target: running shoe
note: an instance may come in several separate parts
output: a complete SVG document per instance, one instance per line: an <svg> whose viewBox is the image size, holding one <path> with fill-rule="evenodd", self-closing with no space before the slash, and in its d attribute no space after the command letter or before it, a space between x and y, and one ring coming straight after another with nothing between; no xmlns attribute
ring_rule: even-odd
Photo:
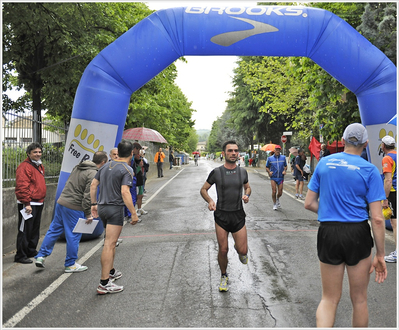
<svg viewBox="0 0 399 330"><path fill-rule="evenodd" d="M121 271L117 270L115 270L114 274L109 273L111 274L109 274L109 279L112 281L116 280L122 277L122 275Z"/></svg>
<svg viewBox="0 0 399 330"><path fill-rule="evenodd" d="M65 267L65 272L68 273L82 272L87 270L88 268L89 267L85 266L79 264L75 262L75 264L71 266Z"/></svg>
<svg viewBox="0 0 399 330"><path fill-rule="evenodd" d="M397 261L397 252L396 250L392 252L389 255L384 257L385 261L385 262L390 263L396 263Z"/></svg>
<svg viewBox="0 0 399 330"><path fill-rule="evenodd" d="M301 193L298 197L299 199L304 200L304 197Z"/></svg>
<svg viewBox="0 0 399 330"><path fill-rule="evenodd" d="M299 198L299 194L295 194L295 197L298 199Z"/></svg>
<svg viewBox="0 0 399 330"><path fill-rule="evenodd" d="M247 255L243 255L239 254L239 259L242 264L248 264L248 257Z"/></svg>
<svg viewBox="0 0 399 330"><path fill-rule="evenodd" d="M277 210L278 208L276 204L274 204L273 209L273 210Z"/></svg>
<svg viewBox="0 0 399 330"><path fill-rule="evenodd" d="M37 257L35 263L36 267L43 268L45 268L45 258L47 257Z"/></svg>
<svg viewBox="0 0 399 330"><path fill-rule="evenodd" d="M149 213L148 212L141 208L142 209L137 210L139 211L141 215L145 215Z"/></svg>
<svg viewBox="0 0 399 330"><path fill-rule="evenodd" d="M123 291L123 286L119 286L114 283L110 279L106 285L101 285L101 282L97 288L97 292L98 294L117 293Z"/></svg>
<svg viewBox="0 0 399 330"><path fill-rule="evenodd" d="M248 264L248 256L246 255L239 254L236 248L236 246L234 243L234 247L238 254L240 262L244 264Z"/></svg>
<svg viewBox="0 0 399 330"><path fill-rule="evenodd" d="M219 289L220 292L227 292L229 288L228 287L228 277L227 275L223 275L221 278Z"/></svg>
<svg viewBox="0 0 399 330"><path fill-rule="evenodd" d="M277 208L281 208L281 205L279 199L278 200L277 198L276 203Z"/></svg>

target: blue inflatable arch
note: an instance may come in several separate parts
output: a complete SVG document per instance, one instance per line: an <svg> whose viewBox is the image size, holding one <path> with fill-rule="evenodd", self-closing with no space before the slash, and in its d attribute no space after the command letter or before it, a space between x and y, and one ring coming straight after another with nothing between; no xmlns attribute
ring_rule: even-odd
<svg viewBox="0 0 399 330"><path fill-rule="evenodd" d="M362 123L367 127L369 132L371 161L377 165L381 163L376 152L379 146L381 124L388 130L387 122L396 114L396 67L385 55L343 20L330 12L319 9L304 7L263 6L249 7L235 6L233 2L231 7L190 7L161 10L145 18L98 54L86 68L77 90L57 193L60 194L73 167L82 160L89 159L95 151L103 149L107 152L121 140L131 96L134 92L181 56L198 55L273 56L305 56L310 58L350 90L357 96Z"/></svg>

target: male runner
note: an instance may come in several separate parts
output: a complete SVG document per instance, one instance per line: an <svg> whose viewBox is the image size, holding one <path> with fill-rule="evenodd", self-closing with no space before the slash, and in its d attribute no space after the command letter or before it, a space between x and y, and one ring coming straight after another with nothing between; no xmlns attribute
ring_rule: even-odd
<svg viewBox="0 0 399 330"><path fill-rule="evenodd" d="M106 233L104 245L101 256L101 276L100 283L97 289L97 294L115 293L123 291L123 286L116 285L113 281L122 277L122 273L114 268L115 247L123 226L124 214L124 206L126 206L132 214L130 224L135 225L138 221L138 217L133 204L130 188L132 186L134 176L133 169L128 165L133 155L133 145L128 141L122 140L118 145L118 159L112 160L100 168L92 182L90 189L91 205L91 210L93 217L97 218L99 216L103 222ZM100 184L99 199L97 203L97 189Z"/></svg>
<svg viewBox="0 0 399 330"><path fill-rule="evenodd" d="M228 291L228 281L227 268L228 260L227 256L228 250L228 236L231 231L235 244L235 248L238 253L240 261L244 264L248 264L248 259L247 232L245 224L245 215L242 202L248 203L251 190L248 180L248 175L245 169L236 165L237 158L239 157L238 147L236 141L228 141L223 144L223 150L222 154L225 159L225 164L212 170L200 191L201 195L208 204L208 210L214 211L215 229L219 248L218 255L218 262L221 272L221 279L219 291ZM216 204L207 192L213 184L216 184L218 198ZM245 192L243 193L243 187Z"/></svg>
<svg viewBox="0 0 399 330"><path fill-rule="evenodd" d="M273 206L273 210L276 210L281 207L279 199L282 196L283 190L284 175L286 174L287 167L287 163L285 155L281 155L281 147L278 145L275 146L275 152L273 156L268 157L266 165L266 170L271 180Z"/></svg>

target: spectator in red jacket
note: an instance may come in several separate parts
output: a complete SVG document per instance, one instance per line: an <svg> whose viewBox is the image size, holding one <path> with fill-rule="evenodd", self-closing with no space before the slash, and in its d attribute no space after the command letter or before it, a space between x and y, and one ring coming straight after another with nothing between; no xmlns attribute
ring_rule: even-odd
<svg viewBox="0 0 399 330"><path fill-rule="evenodd" d="M44 199L46 195L46 186L44 176L44 168L41 161L42 151L42 146L35 142L28 146L26 152L28 157L19 165L16 171L16 186L15 190L18 206L18 215L19 219L18 223L17 250L14 261L19 263L28 264L33 262L30 258L36 256L37 252L37 247L40 235L40 228L41 216L43 208ZM26 214L22 217L21 209Z"/></svg>

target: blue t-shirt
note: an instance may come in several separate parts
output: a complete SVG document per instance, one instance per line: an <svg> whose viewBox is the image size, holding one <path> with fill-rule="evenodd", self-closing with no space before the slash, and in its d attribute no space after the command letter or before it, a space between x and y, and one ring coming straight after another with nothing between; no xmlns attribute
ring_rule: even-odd
<svg viewBox="0 0 399 330"><path fill-rule="evenodd" d="M341 152L325 157L320 160L308 185L308 189L319 194L318 221L360 222L369 219L366 207L368 203L384 200L385 194L382 181L376 166L368 162L359 156Z"/></svg>
<svg viewBox="0 0 399 330"><path fill-rule="evenodd" d="M283 172L285 167L287 167L286 157L283 155L279 155L277 158L275 155L271 155L273 156L268 157L267 161L266 166L272 173L273 171L271 178L284 178L284 175L281 173Z"/></svg>

